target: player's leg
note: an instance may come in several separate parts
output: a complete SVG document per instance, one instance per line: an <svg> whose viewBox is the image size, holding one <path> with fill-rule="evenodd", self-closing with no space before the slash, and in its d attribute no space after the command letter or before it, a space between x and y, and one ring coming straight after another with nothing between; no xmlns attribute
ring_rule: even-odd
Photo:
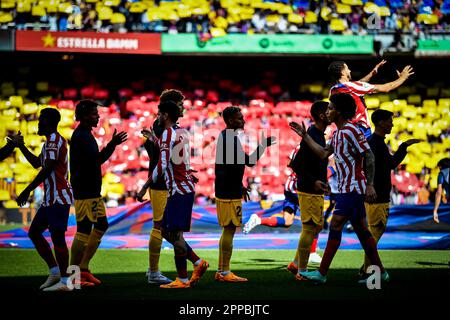
<svg viewBox="0 0 450 320"><path fill-rule="evenodd" d="M368 228L370 232L374 238L377 244L386 230L389 211L389 203L371 204L365 203L366 212L367 216ZM370 264L369 258L365 255L364 265L361 271L366 272L367 268Z"/></svg>
<svg viewBox="0 0 450 320"><path fill-rule="evenodd" d="M230 270L230 264L233 247L233 240L236 229L236 227L241 225L242 221L242 204L241 200L226 200L216 199L216 203L218 216L219 225L223 228L221 237L219 243L219 265L215 277L216 281L233 282L242 282L249 281L245 278L243 278L236 275Z"/></svg>
<svg viewBox="0 0 450 320"><path fill-rule="evenodd" d="M153 212L153 225L149 240L149 268L147 274L148 282L150 283L163 284L173 282L162 274L159 269L159 265L160 253L162 245L163 239L161 232L161 223L167 202L168 191L164 190L154 190L150 189L149 191Z"/></svg>
<svg viewBox="0 0 450 320"><path fill-rule="evenodd" d="M333 193L332 195L331 193L329 201L329 205L326 211L325 210L324 223L324 229L327 230L328 230L328 219L329 217L332 213L335 207L336 203L335 197Z"/></svg>
<svg viewBox="0 0 450 320"><path fill-rule="evenodd" d="M188 288L190 287L188 275L187 270L187 252L186 243L182 235L182 231L174 230L170 231L164 229L164 226L162 230L163 237L173 244L174 250L174 258L177 271L177 276L176 280L168 284L164 284L159 287L162 288L166 288L170 289L175 288Z"/></svg>
<svg viewBox="0 0 450 320"><path fill-rule="evenodd" d="M59 268L49 244L45 238L44 239L43 233L48 227L48 220L46 216L46 207L41 207L37 212L32 222L28 232L28 236L33 243L38 253L41 257L46 263L49 269L49 275L47 279L43 285L41 285L40 290L51 286L60 281L60 272Z"/></svg>
<svg viewBox="0 0 450 320"><path fill-rule="evenodd" d="M51 287L44 289L44 291L70 291L74 288L68 283L69 279L69 275L67 272L69 261L69 254L65 238L65 233L67 229L68 220L70 208L70 205L61 205L58 204L51 206L48 214L49 224L49 229L54 247L55 255L60 271L61 277L61 281Z"/></svg>
<svg viewBox="0 0 450 320"><path fill-rule="evenodd" d="M85 200L75 200L75 210L77 225L77 231L73 240L71 250L71 254L70 265L74 265L78 266L80 265L84 255L89 238L89 236L92 230L93 224L89 218L88 213L91 209L89 206L91 204Z"/></svg>

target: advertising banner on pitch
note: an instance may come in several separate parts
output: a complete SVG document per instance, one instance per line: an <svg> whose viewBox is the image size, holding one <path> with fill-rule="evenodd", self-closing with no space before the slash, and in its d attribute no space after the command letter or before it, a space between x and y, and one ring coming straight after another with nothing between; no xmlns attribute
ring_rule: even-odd
<svg viewBox="0 0 450 320"><path fill-rule="evenodd" d="M162 53L212 53L257 54L366 54L373 54L373 36L322 35L248 35L232 34L203 41L196 34L162 34Z"/></svg>
<svg viewBox="0 0 450 320"><path fill-rule="evenodd" d="M21 51L38 51L61 52L106 53L133 54L161 54L161 34L120 33L73 32L59 32L37 31L16 31L16 50Z"/></svg>
<svg viewBox="0 0 450 320"><path fill-rule="evenodd" d="M418 56L450 56L450 39L435 40L431 39L425 40L417 40L417 47L415 55Z"/></svg>

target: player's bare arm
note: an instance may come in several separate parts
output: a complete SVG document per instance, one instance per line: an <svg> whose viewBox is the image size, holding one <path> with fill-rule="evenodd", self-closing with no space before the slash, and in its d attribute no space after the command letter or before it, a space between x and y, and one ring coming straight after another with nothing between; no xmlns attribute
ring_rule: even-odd
<svg viewBox="0 0 450 320"><path fill-rule="evenodd" d="M24 189L17 199L17 203L19 206L23 206L27 201L29 197L31 192L35 189L48 178L55 169L57 164L57 160L47 159L45 162L44 167L40 171L33 181Z"/></svg>
<svg viewBox="0 0 450 320"><path fill-rule="evenodd" d="M374 85L374 92L389 92L401 86L410 76L414 74L413 68L409 65L408 65L400 72L397 70L398 79L394 81L384 84L378 84Z"/></svg>
<svg viewBox="0 0 450 320"><path fill-rule="evenodd" d="M41 162L39 158L31 152L29 150L25 145L26 144L20 144L19 147L20 150L30 164L36 169L40 167L41 167Z"/></svg>
<svg viewBox="0 0 450 320"><path fill-rule="evenodd" d="M435 202L433 212L433 218L436 223L439 223L438 210L442 197L442 193L443 189L442 184L438 184L438 185L435 196Z"/></svg>
<svg viewBox="0 0 450 320"><path fill-rule="evenodd" d="M366 197L366 201L369 203L375 202L376 198L376 192L374 187L375 165L375 157L372 151L370 150L369 150L364 153L364 169L367 181Z"/></svg>
<svg viewBox="0 0 450 320"><path fill-rule="evenodd" d="M383 66L386 62L386 60L383 60L375 66L366 76L359 80L359 81L364 82L368 82L370 81L372 77L378 73L378 69Z"/></svg>
<svg viewBox="0 0 450 320"><path fill-rule="evenodd" d="M318 144L311 138L307 132L307 131L305 126L303 122L301 125L295 122L291 122L289 125L291 129L303 138L303 139L313 151L316 155L322 159L325 159L332 155L334 151L332 147L330 146L323 147Z"/></svg>

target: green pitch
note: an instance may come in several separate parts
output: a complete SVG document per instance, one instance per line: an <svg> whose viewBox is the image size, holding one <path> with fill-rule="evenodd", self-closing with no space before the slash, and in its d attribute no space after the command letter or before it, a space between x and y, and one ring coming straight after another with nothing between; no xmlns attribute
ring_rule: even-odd
<svg viewBox="0 0 450 320"><path fill-rule="evenodd" d="M0 249L0 286L3 290L22 299L28 298L68 300L126 299L133 300L185 300L219 300L236 299L269 300L293 299L297 300L356 299L366 300L379 299L395 300L412 298L417 299L422 297L427 300L434 298L443 299L448 293L450 274L448 263L450 259L450 251L381 251L381 257L391 276L391 283L382 284L382 290L369 290L365 287L357 284L357 272L362 260L362 252L345 250L338 252L331 267L327 284L318 286L312 283L296 281L292 275L286 271L285 267L293 256L294 252L289 250L234 250L232 261L232 270L237 274L248 278L250 282L241 284L221 283L214 281L214 273L217 266L217 250L198 250L199 255L209 261L210 268L201 280L198 287L188 290L164 290L152 285L147 284L145 274L148 264L148 253L144 250L99 250L91 265L91 271L104 282L100 287L78 290L70 293L54 294L40 292L36 289L46 280L46 267L34 250L14 249ZM161 256L160 267L166 275L174 279L176 275L172 250L164 250ZM192 268L189 262L190 273Z"/></svg>

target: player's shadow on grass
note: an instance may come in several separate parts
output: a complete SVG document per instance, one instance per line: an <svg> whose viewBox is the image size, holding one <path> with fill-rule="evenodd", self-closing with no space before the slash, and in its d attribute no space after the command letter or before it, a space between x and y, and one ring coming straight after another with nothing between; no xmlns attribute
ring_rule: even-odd
<svg viewBox="0 0 450 320"><path fill-rule="evenodd" d="M416 264L426 266L449 266L450 268L450 260L448 263L444 263L428 262L427 262L420 261L416 262Z"/></svg>
<svg viewBox="0 0 450 320"><path fill-rule="evenodd" d="M358 284L357 269L331 269L326 285L318 285L308 281L297 281L292 274L284 270L264 270L247 269L243 266L236 266L233 271L240 276L249 278L249 283L226 283L214 281L215 270L207 271L199 283L195 288L182 290L170 289L161 289L156 285L148 285L145 273L135 273L95 274L103 282L101 286L68 292L50 293L41 292L37 289L45 280L45 276L11 277L0 277L0 286L4 292L8 293L8 299L19 301L71 302L80 300L87 302L112 300L147 301L181 300L216 301L241 300L300 300L304 301L319 300L360 300L369 301L374 300L437 299L442 299L447 296L450 281L447 268L390 269L391 282L382 284L382 290L369 290L365 285ZM165 274L173 280L176 276L173 271Z"/></svg>

